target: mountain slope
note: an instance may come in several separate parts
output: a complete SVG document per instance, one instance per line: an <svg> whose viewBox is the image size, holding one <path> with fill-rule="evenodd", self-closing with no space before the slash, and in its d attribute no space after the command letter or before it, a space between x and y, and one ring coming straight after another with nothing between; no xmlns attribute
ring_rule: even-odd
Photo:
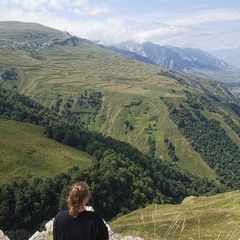
<svg viewBox="0 0 240 240"><path fill-rule="evenodd" d="M46 179L48 177L52 177L60 173L67 171L74 166L78 166L82 169L90 167L92 159L89 155L83 152L59 143L46 137L43 132L43 127L37 126L27 123L23 123L11 120L6 120L0 119L0 144L1 148L0 159L1 164L0 175L0 184L8 183L13 181L26 180L30 181L36 178Z"/></svg>
<svg viewBox="0 0 240 240"><path fill-rule="evenodd" d="M146 66L123 57L117 58L121 61L117 64L111 59L116 56L106 52L110 57L101 57L100 49L90 45L83 44L78 48L55 46L45 50L42 56L49 60L46 62L33 59L27 54L21 53L21 62L18 61L18 52L6 52L5 65L13 65L18 69L21 79L17 80L6 80L3 84L10 87L16 85L19 92L27 95L37 100L46 106L56 108L59 101L60 109L64 109L69 104L70 110L76 113L81 112L86 114L80 114L82 121L92 129L97 130L121 140L130 142L144 151L148 152L148 132L144 129L148 126L151 115L159 115L159 110L155 103L155 98L160 95L173 97L178 95L178 91L181 97L181 91L182 87L179 85L173 86L167 78L159 76L156 71L152 66ZM89 113L95 112L94 108L90 107L86 100L90 93L99 91L105 93L96 121L96 125L92 118L88 124ZM143 118L135 118L138 111L137 106L132 106L136 109L132 119L127 107L133 100L134 98L138 98L136 94L144 98L146 102L142 106L145 108L155 108L155 110L151 109L148 113L143 115ZM164 145L162 132L158 137L157 155L168 158ZM168 120L166 108L161 104L161 112L166 114L161 114L158 124L164 120L166 125L166 130L172 127ZM125 126L124 122L128 119L135 122L134 127L136 129L125 134ZM90 58L84 58L83 48L89 55L98 53L100 59ZM189 155L197 155L191 149ZM156 94L156 97L150 98L151 94ZM148 82L141 82L145 77ZM83 98L86 90L88 95ZM96 52L92 53L90 52L96 48ZM130 71L128 65L133 65ZM157 86L160 79L162 83ZM174 87L175 93L171 92ZM144 74L146 70L149 74ZM194 159L199 159L199 157L194 157ZM13 64L14 59L16 60Z"/></svg>
<svg viewBox="0 0 240 240"><path fill-rule="evenodd" d="M147 57L141 55L133 51L125 50L126 49L121 49L111 45L112 46L106 46L107 48L108 49L113 51L119 54L121 54L143 62L152 64L157 65L154 61L151 60ZM101 44L100 45L101 47Z"/></svg>
<svg viewBox="0 0 240 240"><path fill-rule="evenodd" d="M239 70L240 68L240 48L235 48L237 49L220 50L217 50L213 51L213 54L219 58L224 59L224 61L225 61L238 68Z"/></svg>
<svg viewBox="0 0 240 240"><path fill-rule="evenodd" d="M70 36L67 32L64 32L46 27L39 24L32 23L28 23L16 22L8 21L10 22L1 22L0 27L1 34L0 45L0 49L12 48L25 49L34 49L43 48L49 46L53 42L64 40Z"/></svg>
<svg viewBox="0 0 240 240"><path fill-rule="evenodd" d="M0 61L1 79L2 85L26 95L66 116L74 115L78 123L92 130L99 131L105 135L110 136L122 141L128 142L139 149L145 154L173 162L183 168L199 176L211 179L217 179L221 173L221 180L225 181L224 162L215 166L210 166L206 158L211 153L208 149L206 155L200 145L188 136L194 136L194 130L185 127L186 133L180 124L183 120L178 112L185 107L199 125L203 119L207 119L204 126L212 119L219 123L214 131L224 132L224 139L232 144L231 150L240 146L238 131L239 125L239 100L232 91L219 81L208 80L161 68L148 64L117 54L91 43L71 36L63 41L54 41L46 48L29 51L29 47L20 51L16 45L14 49L8 47L1 50ZM219 154L226 148L223 143L218 142L219 147L215 149ZM203 133L203 142L209 143L205 148L210 148L209 136ZM238 163L236 155L233 160L226 157L226 161ZM230 185L237 184L237 173ZM236 171L236 165L232 165L231 171ZM229 149L228 156L232 154Z"/></svg>
<svg viewBox="0 0 240 240"><path fill-rule="evenodd" d="M111 46L105 46L110 50L126 55L142 61L141 57L147 58L148 60L161 67L167 68L197 76L214 79L223 82L228 82L237 81L240 75L240 71L234 68L234 67L204 51L197 49L186 48L184 49L171 46L161 46L150 42L146 42L142 44L139 44L131 42L117 44L115 47Z"/></svg>
<svg viewBox="0 0 240 240"><path fill-rule="evenodd" d="M185 197L191 194L197 195L202 194L213 194L226 189L223 185L193 175L179 168L175 165L159 159L144 155L137 149L128 144L86 129L73 123L74 119L70 121L24 96L0 87L0 113L4 123L0 127L2 134L0 141L2 147L1 156L3 168L3 172L10 171L5 175L12 181L0 184L0 224L2 229L12 239L28 239L29 234L35 231L45 219L49 219L56 215L57 211L65 206L68 189L70 183L85 179L91 186L92 200L96 199L94 208L101 211L106 220L111 219L119 214L128 212L155 202L159 203L168 202L179 202ZM81 153L85 156L79 149L91 155L91 167L84 169L88 165L83 161L71 161L71 156L64 156L63 160L61 156L67 148L59 144L62 148L54 148L57 144L49 138L78 149L76 153ZM47 138L42 136L43 127L37 127L38 124L44 126L44 132ZM6 118L26 122L22 123L6 120ZM75 153L72 158L77 157ZM55 157L56 153L60 156ZM11 179L13 174L15 178Z"/></svg>
<svg viewBox="0 0 240 240"><path fill-rule="evenodd" d="M208 240L217 239L232 239L237 240L240 234L238 226L240 209L240 204L239 200L240 195L240 191L236 191L208 197L188 197L179 205L151 205L146 208L137 210L110 223L111 228L113 232L117 233L121 236L137 236L146 239L204 239Z"/></svg>

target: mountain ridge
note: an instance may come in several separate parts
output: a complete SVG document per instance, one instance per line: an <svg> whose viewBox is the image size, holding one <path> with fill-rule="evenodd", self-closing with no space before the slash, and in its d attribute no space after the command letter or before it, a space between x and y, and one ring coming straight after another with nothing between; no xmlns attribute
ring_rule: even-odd
<svg viewBox="0 0 240 240"><path fill-rule="evenodd" d="M240 69L240 49L239 47L234 49L229 49L215 50L211 51L214 55L221 59L223 59L232 65Z"/></svg>
<svg viewBox="0 0 240 240"><path fill-rule="evenodd" d="M119 53L130 56L141 61L147 61L140 58L143 57L149 59L150 63L152 62L158 66L194 75L206 78L217 80L223 82L232 82L237 81L240 75L240 71L233 66L214 56L207 52L200 49L186 48L182 48L171 46L161 46L157 44L150 42L145 42L141 44L132 42L126 42L113 45L104 45L106 48Z"/></svg>
<svg viewBox="0 0 240 240"><path fill-rule="evenodd" d="M8 21L10 22L1 22L0 28L2 36L0 42L0 49L16 48L16 49L33 51L39 49L48 47L54 44L65 44L67 43L76 44L76 41L80 41L91 44L103 46L112 51L143 62L178 71L201 77L208 78L228 83L237 82L240 77L240 70L237 70L235 67L228 64L222 60L215 57L209 53L200 49L184 48L180 48L172 46L161 46L148 41L141 44L132 42L127 42L109 45L100 41L93 41L72 35L66 32L49 28L40 24L30 23L14 22ZM22 33L21 37L17 42L14 36L11 40L5 41L2 39L8 39L8 32L14 30L16 37L20 30ZM27 30L31 28L31 33ZM48 41L46 41L46 36L48 36ZM52 31L53 34L48 35Z"/></svg>

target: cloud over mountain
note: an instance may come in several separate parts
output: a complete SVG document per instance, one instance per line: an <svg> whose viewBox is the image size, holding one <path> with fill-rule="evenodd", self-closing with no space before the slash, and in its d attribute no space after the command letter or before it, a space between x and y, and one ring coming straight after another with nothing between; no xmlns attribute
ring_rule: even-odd
<svg viewBox="0 0 240 240"><path fill-rule="evenodd" d="M184 47L199 48L208 51L230 48L232 49L239 48L239 43L235 40L240 38L239 23L240 25L240 9L238 4L233 0L225 1L221 0L216 3L203 0L197 3L184 0L177 2L169 0L141 2L137 1L117 0L113 1L105 0L98 1L94 0L90 1L86 0L39 0L35 1L27 0L23 1L17 0L5 0L0 2L0 20L5 21L12 21L35 22L58 29L69 32L74 35L92 40L101 40L113 43L127 41L135 41L140 43L148 41L154 42L161 45L170 45L180 47Z"/></svg>

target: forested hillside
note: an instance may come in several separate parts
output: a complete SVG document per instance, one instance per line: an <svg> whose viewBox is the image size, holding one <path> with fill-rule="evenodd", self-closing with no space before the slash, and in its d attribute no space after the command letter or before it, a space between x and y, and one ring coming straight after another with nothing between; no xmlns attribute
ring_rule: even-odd
<svg viewBox="0 0 240 240"><path fill-rule="evenodd" d="M1 40L0 71L2 86L28 96L43 105L65 116L68 120L89 129L128 143L136 147L146 154L170 161L176 162L182 168L194 174L211 179L217 179L216 171L210 167L196 149L193 149L190 143L169 116L169 111L162 98L166 100L171 104L183 102L187 96L185 92L186 89L195 95L201 95L215 106L228 114L232 121L238 121L239 117L230 109L226 103L240 104L238 98L224 85L218 82L185 75L140 62L117 54L89 42L67 34L41 26L19 24L15 23L8 28L5 23L4 36ZM229 131L227 124L221 124L233 142L238 144L239 139L235 137L234 131ZM209 115L206 110L207 118L213 118L223 123L221 115ZM21 44L23 42L29 43L27 45ZM219 98L217 102L213 97Z"/></svg>
<svg viewBox="0 0 240 240"><path fill-rule="evenodd" d="M12 239L25 239L36 230L39 229L41 224L45 221L54 217L57 211L65 206L65 201L67 192L69 185L78 180L86 180L91 186L92 194L91 205L93 205L96 211L100 211L105 219L109 220L120 214L125 214L133 210L151 203L179 203L187 196L192 195L213 194L219 192L224 191L224 187L206 179L202 179L184 171L175 165L159 159L144 155L137 149L126 143L114 139L110 137L105 137L99 133L90 131L76 125L71 124L50 110L43 107L28 98L5 89L1 88L0 100L1 118L5 118L31 122L34 124L44 125L46 137L52 138L63 143L86 152L93 157L91 168L81 171L77 165L71 169L66 173L61 173L46 179L41 179L37 177L30 182L25 180L16 182L1 184L0 187L1 198L0 215L0 224L3 231Z"/></svg>
<svg viewBox="0 0 240 240"><path fill-rule="evenodd" d="M206 98L202 96L195 96L188 91L186 91L187 98L184 103L177 106L169 105L167 101L166 102L169 108L171 118L176 124L182 133L191 143L194 149L200 153L203 158L211 168L215 169L219 177L220 182L229 187L235 189L239 188L240 175L239 174L239 160L240 152L239 145L230 138L225 130L221 127L221 123L215 119L208 119L204 114L204 110L207 110L212 113L219 114L227 125L235 134L238 139L240 136L240 127L238 123L234 123L230 116L225 113L208 102ZM235 104L228 104L229 108L235 110L233 111L240 117L240 107Z"/></svg>

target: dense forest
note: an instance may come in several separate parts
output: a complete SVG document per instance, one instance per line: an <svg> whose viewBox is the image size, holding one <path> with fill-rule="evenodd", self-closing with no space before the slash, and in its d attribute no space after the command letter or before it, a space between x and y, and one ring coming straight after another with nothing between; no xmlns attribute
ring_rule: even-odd
<svg viewBox="0 0 240 240"><path fill-rule="evenodd" d="M0 117L3 118L10 119L18 121L30 123L43 126L51 124L52 121L61 121L61 119L56 112L42 106L29 98L26 97L16 92L5 89L0 86Z"/></svg>
<svg viewBox="0 0 240 240"><path fill-rule="evenodd" d="M180 203L186 196L193 195L207 195L219 193L228 190L222 185L218 185L214 182L209 180L197 177L180 169L175 163L171 163L152 156L152 154L146 155L142 154L139 150L124 142L118 141L110 137L105 137L101 134L96 132L92 132L73 122L70 122L53 111L49 109L45 108L26 97L17 93L4 89L0 87L0 117L22 121L43 126L46 136L55 140L86 152L94 157L91 168L81 171L77 165L66 173L62 173L47 179L34 179L32 183L25 181L0 185L0 223L1 229L8 235L11 240L18 239L26 239L46 221L54 217L59 209L65 208L65 202L69 187L73 183L80 180L86 180L91 187L92 196L90 203L96 211L100 211L103 217L108 221L138 208L146 206L153 203ZM170 142L166 139L166 143L169 147L169 152L174 150ZM233 184L227 184L232 188Z"/></svg>
<svg viewBox="0 0 240 240"><path fill-rule="evenodd" d="M181 132L190 142L194 149L198 152L211 168L215 169L218 175L220 182L231 189L239 189L240 174L239 169L239 162L240 150L236 143L233 142L227 134L225 130L221 127L220 122L214 119L207 119L202 112L204 108L211 112L217 113L222 116L226 124L239 136L240 131L240 127L235 124L234 123L230 116L211 104L205 97L201 97L195 96L188 91L185 91L186 95L186 99L183 104L181 104L177 107L170 104L165 100L164 101L169 109L171 118L176 124ZM239 116L239 106L231 103L227 105ZM219 101L215 96L215 100Z"/></svg>

